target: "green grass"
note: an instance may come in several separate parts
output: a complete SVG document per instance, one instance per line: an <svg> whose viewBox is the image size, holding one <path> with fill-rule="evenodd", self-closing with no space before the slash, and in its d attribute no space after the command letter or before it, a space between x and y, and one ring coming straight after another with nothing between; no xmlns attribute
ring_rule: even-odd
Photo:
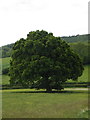
<svg viewBox="0 0 90 120"><path fill-rule="evenodd" d="M2 93L3 99L3 107L2 111L3 115L3 118L79 118L83 117L87 118L89 116L86 114L82 114L81 111L86 110L88 106L88 98L87 91L81 91L75 90L71 92L69 91L65 93L39 93L41 91L38 91L38 93L33 93L34 91L35 90L25 89L21 90L23 89L17 90L17 89L15 90L3 90L3 95Z"/></svg>
<svg viewBox="0 0 90 120"><path fill-rule="evenodd" d="M89 77L88 76L90 68L90 65L85 65L84 67L84 71L82 76L78 78L78 81L81 82L85 82L89 81Z"/></svg>
<svg viewBox="0 0 90 120"><path fill-rule="evenodd" d="M88 82L89 80L88 74L90 69L90 65L86 65L85 64L84 69L82 76L78 77L78 81L75 82ZM74 82L76 81L70 80L67 81L70 82Z"/></svg>
<svg viewBox="0 0 90 120"><path fill-rule="evenodd" d="M10 65L10 59L12 58L8 57L6 58L0 58L0 67L2 66L2 70L3 69L8 68ZM6 85L4 84L9 84L9 79L11 78L7 75L3 75L1 76L0 74L0 84ZM0 72L1 72L1 71L0 70ZM0 69L1 69L1 68L0 68Z"/></svg>
<svg viewBox="0 0 90 120"><path fill-rule="evenodd" d="M2 85L6 85L10 83L10 81L9 83L10 77L7 75L2 75ZM0 83L1 85L1 80Z"/></svg>
<svg viewBox="0 0 90 120"><path fill-rule="evenodd" d="M2 58L2 69L6 68L10 66L10 61L11 57L6 57L8 58ZM1 57L0 59L1 61Z"/></svg>

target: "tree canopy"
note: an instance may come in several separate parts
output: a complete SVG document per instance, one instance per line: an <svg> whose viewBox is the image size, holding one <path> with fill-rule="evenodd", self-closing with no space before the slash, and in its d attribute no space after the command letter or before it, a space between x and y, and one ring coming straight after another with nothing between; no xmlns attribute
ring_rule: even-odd
<svg viewBox="0 0 90 120"><path fill-rule="evenodd" d="M71 79L75 80L80 76L82 75L83 69L83 65L81 60L79 56L72 50L68 44L59 37L57 37L53 36L53 33L49 33L43 30L42 31L36 30L38 31L33 31L28 34L26 39L21 39L14 44L12 54L12 59L10 63L10 81L11 85L21 85L25 87L35 88L39 89L41 88L45 88L48 92L52 90L53 89L61 90L62 88L62 84L69 79Z"/></svg>
<svg viewBox="0 0 90 120"><path fill-rule="evenodd" d="M61 39L67 42L68 42L68 43L73 50L78 54L80 54L78 55L82 58L83 62L84 65L89 64L90 64L90 56L89 58L90 54L89 56L90 52L89 53L90 49L90 34L85 34L87 35L83 35L69 36L61 37ZM2 53L2 56L1 54L0 58L4 58L9 57L11 56L12 48L14 44L15 43L11 44L10 44L0 47L0 53Z"/></svg>

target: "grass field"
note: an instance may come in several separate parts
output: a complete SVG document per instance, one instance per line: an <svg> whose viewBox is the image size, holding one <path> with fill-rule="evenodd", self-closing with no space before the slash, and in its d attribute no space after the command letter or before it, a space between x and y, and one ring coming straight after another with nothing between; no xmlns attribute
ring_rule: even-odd
<svg viewBox="0 0 90 120"><path fill-rule="evenodd" d="M17 90L3 90L3 107L2 111L3 115L3 118L88 118L88 97L87 90L70 90L66 89L66 91L62 91L62 93L43 93L43 90L42 92L28 89L19 89L21 90L15 89Z"/></svg>
<svg viewBox="0 0 90 120"><path fill-rule="evenodd" d="M10 59L12 58L9 57L5 57L7 58L2 58L2 69L6 68L10 66ZM0 59L1 61L1 57Z"/></svg>
<svg viewBox="0 0 90 120"><path fill-rule="evenodd" d="M78 81L81 82L85 82L89 81L89 75L90 65L85 65L84 67L84 71L82 76L78 78Z"/></svg>
<svg viewBox="0 0 90 120"><path fill-rule="evenodd" d="M3 118L88 118L88 91L83 89L81 90L66 88L64 88L66 89L59 93L45 93L44 90L41 90L37 91L34 89L19 89L3 90L2 93L2 106L3 104L2 110L2 114ZM90 69L90 65L86 65L88 66L84 66L85 69L82 76L77 80L80 82L87 82L88 80L88 69ZM2 68L6 68L10 66L9 65L10 58L3 58L2 62L3 64ZM9 84L9 76L5 75L2 75L2 84L4 85ZM71 82L71 80L68 81Z"/></svg>
<svg viewBox="0 0 90 120"><path fill-rule="evenodd" d="M78 82L88 82L89 80L89 75L88 74L90 69L90 65L86 65L85 64L84 69L82 76L78 77ZM67 81L69 82L73 82L75 81L69 80Z"/></svg>

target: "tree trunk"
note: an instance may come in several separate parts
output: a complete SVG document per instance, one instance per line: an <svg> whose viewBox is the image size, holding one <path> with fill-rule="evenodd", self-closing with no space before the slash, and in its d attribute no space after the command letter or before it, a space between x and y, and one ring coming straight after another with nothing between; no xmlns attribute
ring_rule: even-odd
<svg viewBox="0 0 90 120"><path fill-rule="evenodd" d="M49 86L46 88L46 92L50 93L51 91L52 93L52 88Z"/></svg>
<svg viewBox="0 0 90 120"><path fill-rule="evenodd" d="M47 94L48 93L52 92L52 87L50 85L50 80L48 80L48 76L46 75L44 79L45 79L45 85Z"/></svg>

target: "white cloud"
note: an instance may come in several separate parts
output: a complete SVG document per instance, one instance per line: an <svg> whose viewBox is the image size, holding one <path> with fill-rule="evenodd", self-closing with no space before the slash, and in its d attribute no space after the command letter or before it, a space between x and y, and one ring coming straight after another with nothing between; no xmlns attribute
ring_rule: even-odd
<svg viewBox="0 0 90 120"><path fill-rule="evenodd" d="M15 42L17 40L23 37L25 38L29 31L40 29L39 30L43 29L49 32L53 32L55 36L64 36L69 35L84 34L88 33L88 1L86 0L45 0L1 0L0 3L0 25L1 41L0 45L3 45Z"/></svg>

